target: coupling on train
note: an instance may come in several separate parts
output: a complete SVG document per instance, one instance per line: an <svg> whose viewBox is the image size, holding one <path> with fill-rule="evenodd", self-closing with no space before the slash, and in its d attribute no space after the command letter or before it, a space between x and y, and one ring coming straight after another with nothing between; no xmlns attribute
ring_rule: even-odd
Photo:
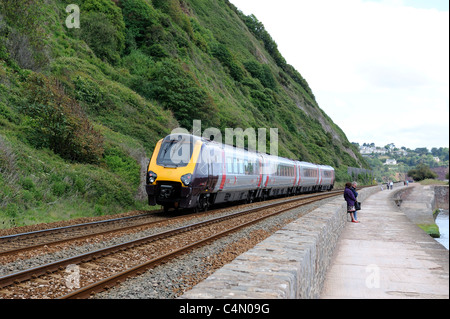
<svg viewBox="0 0 450 319"><path fill-rule="evenodd" d="M239 148L187 134L171 134L162 139L157 143L148 167L146 178L146 189L149 205L162 205L166 211L171 208L191 208L197 210L207 210L209 206L220 203L242 201L251 202L284 195L292 195L329 190L333 189L335 178L334 167L298 161Z"/></svg>

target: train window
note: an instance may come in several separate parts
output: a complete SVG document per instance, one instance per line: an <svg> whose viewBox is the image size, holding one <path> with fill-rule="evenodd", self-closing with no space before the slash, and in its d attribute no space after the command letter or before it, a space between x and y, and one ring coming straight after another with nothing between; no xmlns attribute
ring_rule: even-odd
<svg viewBox="0 0 450 319"><path fill-rule="evenodd" d="M305 169L305 176L308 177L317 177L317 170L311 169Z"/></svg>
<svg viewBox="0 0 450 319"><path fill-rule="evenodd" d="M238 173L238 167L237 160L234 156L233 161L233 173Z"/></svg>
<svg viewBox="0 0 450 319"><path fill-rule="evenodd" d="M323 176L328 178L332 176L331 171L323 171Z"/></svg>
<svg viewBox="0 0 450 319"><path fill-rule="evenodd" d="M276 175L279 176L285 176L290 177L294 176L294 168L289 166L283 165L278 165ZM308 176L307 170L305 170L305 176Z"/></svg>
<svg viewBox="0 0 450 319"><path fill-rule="evenodd" d="M193 150L193 144L192 137L188 137L181 135L172 135L166 137L163 141L161 145L160 150L157 157L157 165L171 167L183 167L187 166L192 156Z"/></svg>
<svg viewBox="0 0 450 319"><path fill-rule="evenodd" d="M239 174L243 174L244 172L244 164L242 160L238 159L237 160L237 166L238 170L237 173Z"/></svg>
<svg viewBox="0 0 450 319"><path fill-rule="evenodd" d="M233 165L232 159L231 157L227 157L227 173L231 173L229 174L233 173L233 168L232 163Z"/></svg>

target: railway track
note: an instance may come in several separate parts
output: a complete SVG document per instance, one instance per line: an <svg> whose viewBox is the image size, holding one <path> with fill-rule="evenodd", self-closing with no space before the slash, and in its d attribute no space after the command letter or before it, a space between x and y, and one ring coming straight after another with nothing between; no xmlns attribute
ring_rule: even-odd
<svg viewBox="0 0 450 319"><path fill-rule="evenodd" d="M92 294L109 288L129 277L143 272L147 269L155 266L198 246L204 245L213 240L266 218L321 199L342 194L341 191L327 193L286 200L281 203L265 204L256 208L247 209L230 215L211 218L205 221L192 224L117 245L29 269L5 276L0 277L0 297L7 298L86 298ZM74 284L69 281L76 277L80 280ZM75 289L79 285L80 289Z"/></svg>
<svg viewBox="0 0 450 319"><path fill-rule="evenodd" d="M92 222L84 223L67 226L15 234L4 236L0 236L0 256L16 255L21 252L32 250L45 246L64 243L69 241L78 240L115 231L130 229L136 227L141 227L150 224L156 223L159 221L167 219L154 213L146 213L137 215Z"/></svg>
<svg viewBox="0 0 450 319"><path fill-rule="evenodd" d="M0 263L3 256L13 256L20 257L22 252L33 251L33 256L41 248L46 248L43 252L47 253L50 246L60 244L82 240L105 234L110 234L114 232L121 232L140 228L143 229L168 220L173 221L179 220L185 218L189 215L175 216L162 215L162 211L152 213L148 213L105 220L78 224L61 227L40 230L3 236L0 236ZM330 194L339 193L339 190L327 193ZM296 200L303 197L296 197L289 200ZM214 214L214 211L209 212Z"/></svg>

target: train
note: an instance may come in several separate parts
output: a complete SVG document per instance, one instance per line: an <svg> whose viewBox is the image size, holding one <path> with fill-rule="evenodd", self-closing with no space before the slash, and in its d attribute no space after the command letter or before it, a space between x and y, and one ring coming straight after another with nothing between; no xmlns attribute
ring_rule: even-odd
<svg viewBox="0 0 450 319"><path fill-rule="evenodd" d="M294 160L236 147L207 139L195 135L175 133L167 136L157 142L146 173L146 192L148 196L148 204L152 206L160 205L167 211L172 208L179 209L192 209L198 211L205 211L212 205L223 203L261 201L269 198L332 190L334 185L335 177L335 171L333 167Z"/></svg>

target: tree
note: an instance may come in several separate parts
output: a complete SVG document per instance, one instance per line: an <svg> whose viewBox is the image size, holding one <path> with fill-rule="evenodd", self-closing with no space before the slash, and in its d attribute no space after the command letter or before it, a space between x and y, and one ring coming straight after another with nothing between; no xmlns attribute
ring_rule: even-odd
<svg viewBox="0 0 450 319"><path fill-rule="evenodd" d="M428 149L425 147L421 147L423 148L416 148L415 151L418 155L424 155L428 154Z"/></svg>
<svg viewBox="0 0 450 319"><path fill-rule="evenodd" d="M409 170L407 174L411 177L416 181L419 181L430 178L433 179L437 177L437 174L430 169L428 165L422 164L418 164L415 169Z"/></svg>

